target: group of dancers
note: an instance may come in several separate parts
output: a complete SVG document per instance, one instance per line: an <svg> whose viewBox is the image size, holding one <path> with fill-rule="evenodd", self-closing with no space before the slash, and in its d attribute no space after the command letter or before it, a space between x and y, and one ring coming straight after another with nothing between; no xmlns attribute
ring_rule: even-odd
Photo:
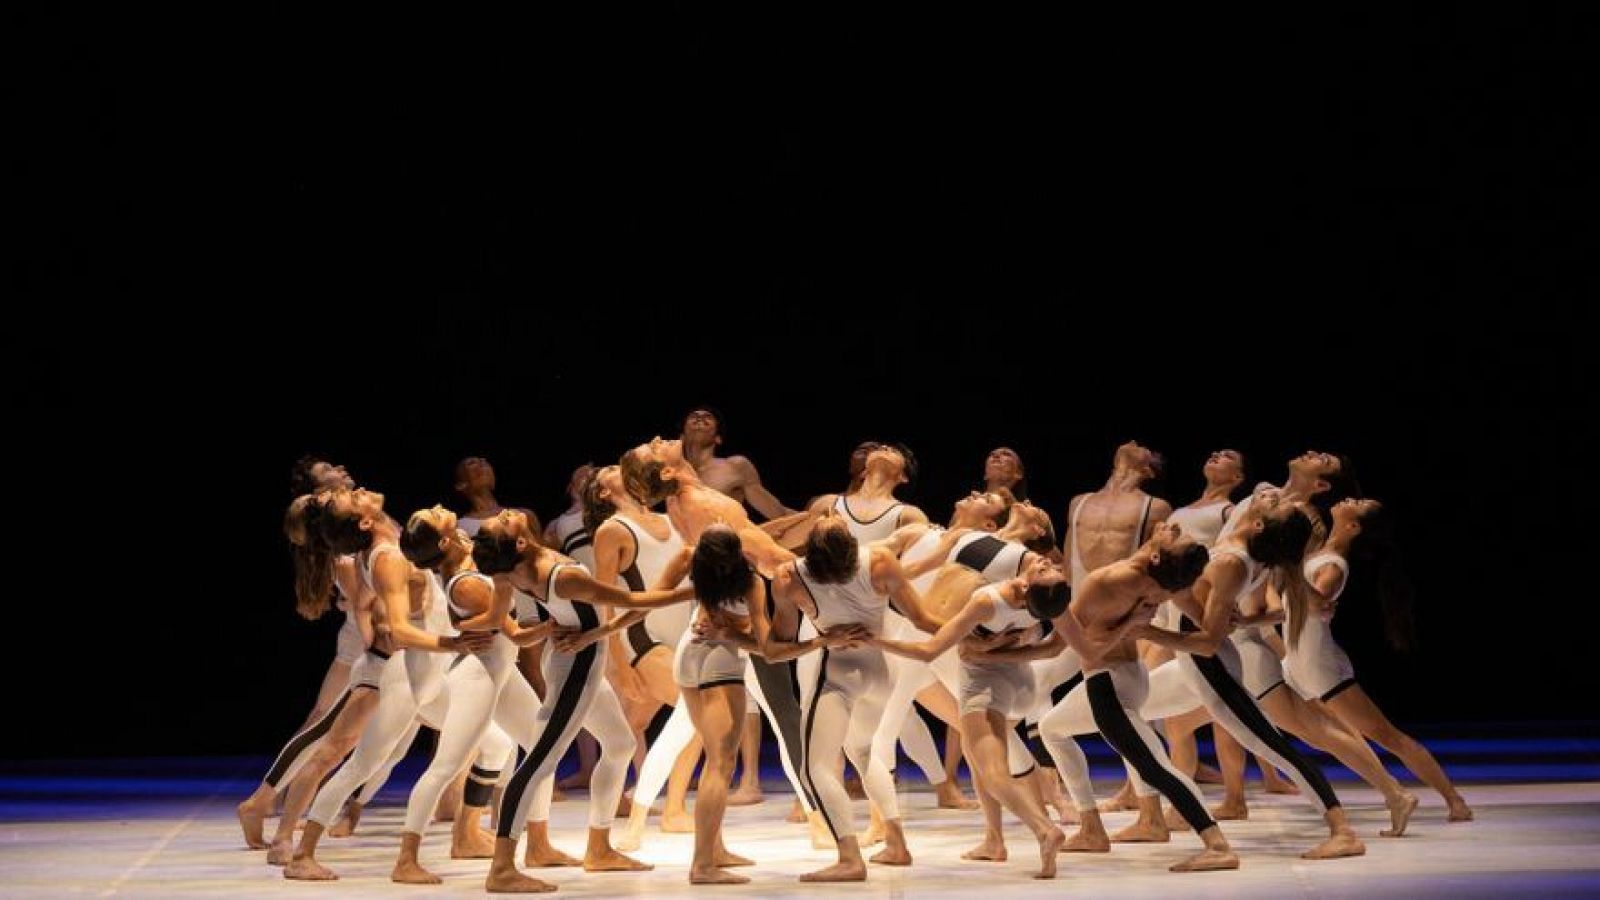
<svg viewBox="0 0 1600 900"><path fill-rule="evenodd" d="M853 881L868 877L862 847L883 843L870 863L908 867L913 858L896 792L897 744L923 772L944 806L982 809L983 835L964 859L1006 861L1002 810L1022 820L1039 844L1038 878L1054 877L1059 852L1108 852L1115 841L1168 841L1173 830L1192 830L1203 846L1173 871L1232 869L1241 864L1220 823L1245 817L1245 751L1322 815L1328 835L1303 855L1315 860L1366 852L1328 779L1285 735L1329 753L1382 794L1389 837L1404 834L1419 802L1382 766L1369 741L1391 752L1445 801L1449 822L1473 815L1430 752L1391 723L1362 688L1329 628L1354 564L1381 568L1380 589L1399 585L1381 553L1390 534L1382 504L1361 495L1348 458L1312 451L1289 461L1286 481L1249 490L1242 454L1220 449L1205 461L1203 495L1179 509L1146 491L1165 463L1135 441L1117 448L1104 486L1071 499L1059 545L1049 515L1029 502L1022 459L1006 447L987 455L982 486L958 501L942 527L896 494L916 477L916 459L907 447L865 441L851 454L848 487L791 510L768 491L748 458L717 455L724 422L705 407L685 416L679 439L643 442L606 467L581 466L568 483L572 507L543 528L534 513L498 504L492 465L470 457L455 469L464 514L437 505L397 518L340 466L310 457L297 465L284 529L294 551L297 610L309 619L339 608L346 618L315 708L237 812L246 840L293 879L337 878L317 855L325 836L346 836L423 726L438 732L430 762L409 796L393 880L438 883L421 861L423 838L438 809L452 806L451 857L491 859L485 885L493 893L555 890L518 868L517 846L526 831L522 867L580 866L591 872L651 869L625 853L641 846L653 803L667 790L663 829L694 832L691 883L747 883L734 869L754 864L725 846L722 823L727 805L759 799L759 717L766 717L814 847L837 855L803 881ZM584 731L588 840L581 859L556 849L548 827L557 765ZM1114 799L1098 801L1077 736L1098 733L1126 761L1127 783ZM843 764L854 768L871 810L868 828L859 834ZM1193 731L1213 724L1221 773L1200 764ZM1208 810L1195 776L1221 777L1226 797ZM1138 810L1134 824L1108 834L1101 808ZM951 739L942 753L916 707L944 721ZM954 776L964 755L977 803L964 796ZM691 816L683 799L703 757ZM282 810L270 841L264 826L281 799Z"/></svg>

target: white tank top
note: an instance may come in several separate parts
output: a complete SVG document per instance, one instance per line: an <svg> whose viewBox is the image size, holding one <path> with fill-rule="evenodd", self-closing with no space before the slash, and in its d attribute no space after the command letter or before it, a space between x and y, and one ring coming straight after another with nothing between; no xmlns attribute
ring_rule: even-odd
<svg viewBox="0 0 1600 900"><path fill-rule="evenodd" d="M1028 551L1022 544L1001 539L988 532L974 532L957 538L947 562L960 563L980 573L988 584L997 584L1020 575L1024 558Z"/></svg>
<svg viewBox="0 0 1600 900"><path fill-rule="evenodd" d="M476 614L468 612L454 602L454 591L456 587L462 580L470 577L480 579L493 591L493 580L477 571L471 570L464 570L451 577L445 585L446 604L452 625L459 623L462 619L470 618Z"/></svg>
<svg viewBox="0 0 1600 900"><path fill-rule="evenodd" d="M387 552L400 552L397 544L391 543L376 544L358 555L360 563L358 568L364 584L369 591L376 593L373 577L373 572L376 560ZM429 622L429 616L434 607L440 606L435 601L434 590L439 586L436 578L429 578L421 611L408 611L408 620L420 627L426 627Z"/></svg>
<svg viewBox="0 0 1600 900"><path fill-rule="evenodd" d="M1217 549L1210 549L1210 555L1214 558L1220 555L1230 555L1242 561L1246 568L1245 582L1239 590L1236 596L1236 601L1252 593L1263 584L1270 570L1253 559L1245 549L1234 547Z"/></svg>
<svg viewBox="0 0 1600 900"><path fill-rule="evenodd" d="M556 541L550 548L574 559L585 566L589 571L593 572L595 563L591 536L583 526L581 510L568 510L551 522L550 527Z"/></svg>
<svg viewBox="0 0 1600 900"><path fill-rule="evenodd" d="M1267 482L1260 482L1253 489L1250 495L1238 503L1228 516L1214 542L1219 542L1233 534L1244 517L1243 513L1251 507L1255 495L1265 490L1277 487Z"/></svg>
<svg viewBox="0 0 1600 900"><path fill-rule="evenodd" d="M974 628L974 634L981 636L1026 630L1036 625L1038 620L1025 608L1014 608L1001 596L999 590L991 584L977 592L987 595L995 604L995 611L986 619Z"/></svg>
<svg viewBox="0 0 1600 900"><path fill-rule="evenodd" d="M862 547L856 572L843 584L819 584L809 575L806 560L802 558L795 563L796 575L813 600L817 611L813 622L820 633L839 625L861 624L872 635L882 634L885 613L888 608L887 596L877 593L871 582L870 571L870 553Z"/></svg>
<svg viewBox="0 0 1600 900"><path fill-rule="evenodd" d="M538 607L544 616L551 618L560 625L587 631L599 626L600 619L597 608L586 602L572 600L561 596L556 587L557 574L563 569L570 567L585 568L579 563L560 563L551 567L543 587L545 598L537 601Z"/></svg>
<svg viewBox="0 0 1600 900"><path fill-rule="evenodd" d="M1212 546L1218 538L1227 518L1231 505L1227 500L1196 507L1185 507L1172 512L1167 521L1179 525L1183 533L1202 545L1208 547Z"/></svg>
<svg viewBox="0 0 1600 900"><path fill-rule="evenodd" d="M1328 647L1336 647L1331 630L1331 624L1319 615L1311 614L1304 623L1297 644L1288 650L1291 655L1317 659ZM1316 575L1320 570L1330 565L1339 569L1342 574L1338 587L1329 602L1337 601L1348 583L1349 577L1348 562L1338 554L1330 551L1322 551L1305 560L1303 572L1307 582L1313 582ZM1293 632L1293 609L1285 602L1285 635Z"/></svg>
<svg viewBox="0 0 1600 900"><path fill-rule="evenodd" d="M668 525L668 537L664 540L655 539L644 527L620 514L612 516L632 534L635 548L633 563L618 575L618 583L631 591L642 591L654 589L663 570L682 550L685 541L664 515L660 519ZM688 626L693 604L679 603L670 606L653 609L647 613L646 620L655 633L677 640Z"/></svg>
<svg viewBox="0 0 1600 900"><path fill-rule="evenodd" d="M878 515L867 521L862 521L850 509L846 495L841 494L836 499L833 507L844 521L851 532L862 546L889 537L898 527L900 510L904 507L901 502L894 502Z"/></svg>
<svg viewBox="0 0 1600 900"><path fill-rule="evenodd" d="M945 531L942 527L930 525L924 534L903 551L900 558L903 566L909 566L932 556ZM911 584L921 597L933 586L940 569L936 567L912 580Z"/></svg>

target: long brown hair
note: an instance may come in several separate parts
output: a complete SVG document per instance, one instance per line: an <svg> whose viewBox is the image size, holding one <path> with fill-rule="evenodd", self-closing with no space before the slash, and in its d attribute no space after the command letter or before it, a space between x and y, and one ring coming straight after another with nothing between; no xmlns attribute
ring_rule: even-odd
<svg viewBox="0 0 1600 900"><path fill-rule="evenodd" d="M315 620L328 612L332 606L334 556L321 536L320 520L324 514L325 501L313 495L308 494L297 498L290 504L284 519L284 532L290 542L294 568L294 585L297 613L307 620Z"/></svg>

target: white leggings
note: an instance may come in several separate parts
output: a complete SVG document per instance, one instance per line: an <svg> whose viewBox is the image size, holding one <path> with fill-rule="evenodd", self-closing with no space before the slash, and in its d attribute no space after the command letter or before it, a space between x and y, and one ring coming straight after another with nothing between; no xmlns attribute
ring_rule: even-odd
<svg viewBox="0 0 1600 900"><path fill-rule="evenodd" d="M1300 789L1302 796L1320 812L1340 806L1339 801L1321 770L1296 750L1282 733L1272 725L1239 681L1241 664L1232 642L1222 641L1215 656L1208 657L1179 653L1176 659L1191 688L1211 715L1215 724L1222 727L1242 745L1290 777Z"/></svg>
<svg viewBox="0 0 1600 900"><path fill-rule="evenodd" d="M385 662L379 681L377 704L363 731L353 754L318 791L308 814L309 820L325 826L331 823L347 800L388 765L392 754L404 752L404 748L396 749L403 737L415 734L412 721L419 717L432 725L442 722L447 693L438 689L427 710L419 710L407 670L427 670L423 665L406 666L407 651L400 651ZM417 655L440 655L421 651Z"/></svg>
<svg viewBox="0 0 1600 900"><path fill-rule="evenodd" d="M544 656L543 667L548 701L538 707L526 745L531 748L510 779L502 798L497 834L500 838L519 839L534 804L536 789L544 789L540 782L551 782L556 767L580 729L587 729L601 746L601 756L591 775L589 828L610 828L637 743L616 695L605 676L606 642L600 642L572 655L551 650Z"/></svg>
<svg viewBox="0 0 1600 900"><path fill-rule="evenodd" d="M927 781L936 787L946 780L942 755L921 715L912 715L915 695L936 682L942 684L955 696L960 696L950 686L958 683L959 656L953 648L931 662L926 663L896 655L887 655L891 688L885 704L884 716L873 734L872 755L892 770L897 762L895 746L897 740L905 749L908 757L922 770ZM927 635L896 614L886 619L895 639L915 642L928 639Z"/></svg>
<svg viewBox="0 0 1600 900"><path fill-rule="evenodd" d="M635 786L633 802L647 808L652 806L669 778L676 760L693 738L695 731L686 705L680 701L675 707L654 743L649 748ZM789 729L777 719L778 712L768 701L755 665L747 657L743 678L744 686L770 724L778 740L782 767L797 796L809 812L810 808L791 759L791 751L784 733L798 734L798 721ZM798 704L792 700L787 706L797 718Z"/></svg>
<svg viewBox="0 0 1600 900"><path fill-rule="evenodd" d="M1163 793L1197 833L1214 825L1195 783L1173 765L1158 737L1139 712L1149 691L1146 669L1135 659L1087 673L1085 679L1043 717L1040 724L1040 736L1051 753L1077 809L1086 812L1096 808L1086 760L1072 736L1099 731L1124 760L1137 787L1149 790L1152 785Z"/></svg>
<svg viewBox="0 0 1600 900"><path fill-rule="evenodd" d="M413 788L407 808L405 831L422 834L443 791L475 755L479 758L467 789L469 805L483 807L501 769L511 760L515 747L505 728L519 729L518 722L531 722L537 715L537 699L530 707L520 694L502 709L500 698L513 675L516 649L506 637L498 635L488 652L465 655L454 662L447 677L449 701L432 762Z"/></svg>
<svg viewBox="0 0 1600 900"><path fill-rule="evenodd" d="M848 650L823 650L815 678L801 684L804 692L802 730L804 750L801 777L814 807L820 811L836 841L855 834L852 804L834 764L838 748L843 747L847 757L862 777L867 794L887 821L900 818L893 780L884 762L872 756L872 738L883 713L888 691L888 668L881 651L873 647Z"/></svg>

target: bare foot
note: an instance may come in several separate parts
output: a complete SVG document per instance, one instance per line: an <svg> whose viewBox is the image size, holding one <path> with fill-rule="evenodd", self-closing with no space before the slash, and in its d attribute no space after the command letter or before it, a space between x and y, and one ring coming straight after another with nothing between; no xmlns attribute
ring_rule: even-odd
<svg viewBox="0 0 1600 900"><path fill-rule="evenodd" d="M562 790L581 790L588 789L590 785L590 773L579 771L571 774L557 781L555 787Z"/></svg>
<svg viewBox="0 0 1600 900"><path fill-rule="evenodd" d="M1305 859L1329 859L1364 855L1366 851L1364 844L1351 832L1342 832L1330 836L1327 840L1301 855Z"/></svg>
<svg viewBox="0 0 1600 900"><path fill-rule="evenodd" d="M1190 827L1186 819L1174 808L1166 808L1163 816L1165 824L1170 831L1178 831L1180 832L1190 830Z"/></svg>
<svg viewBox="0 0 1600 900"><path fill-rule="evenodd" d="M1101 812L1129 811L1138 809L1137 799L1130 787L1126 787L1113 797L1099 802L1098 807Z"/></svg>
<svg viewBox="0 0 1600 900"><path fill-rule="evenodd" d="M1223 784L1223 779L1219 770L1207 764L1202 763L1197 765L1193 778L1194 781L1199 784Z"/></svg>
<svg viewBox="0 0 1600 900"><path fill-rule="evenodd" d="M326 833L329 837L338 838L345 838L353 835L359 823L364 808L362 804L352 802L347 804L343 816L330 827Z"/></svg>
<svg viewBox="0 0 1600 900"><path fill-rule="evenodd" d="M857 837L859 846L863 848L884 842L885 838L885 833L882 825L874 825L862 832L858 833Z"/></svg>
<svg viewBox="0 0 1600 900"><path fill-rule="evenodd" d="M588 872L637 871L648 871L653 869L653 865L641 862L615 850L611 849L593 856L586 855L583 861L583 869Z"/></svg>
<svg viewBox="0 0 1600 900"><path fill-rule="evenodd" d="M258 850L270 847L264 837L264 821L266 814L256 809L246 801L237 804L236 811L248 848Z"/></svg>
<svg viewBox="0 0 1600 900"><path fill-rule="evenodd" d="M1211 809L1212 818L1220 821L1247 820L1249 812L1247 805L1241 802L1236 804L1226 801Z"/></svg>
<svg viewBox="0 0 1600 900"><path fill-rule="evenodd" d="M1134 843L1169 842L1170 834L1164 821L1154 822L1136 822L1110 835L1110 841L1120 843Z"/></svg>
<svg viewBox="0 0 1600 900"><path fill-rule="evenodd" d="M979 808L979 803L965 795L953 779L948 779L936 787L937 807L942 809L975 810Z"/></svg>
<svg viewBox="0 0 1600 900"><path fill-rule="evenodd" d="M618 850L631 852L639 850L642 845L642 831L636 831L630 826L622 829L613 839L613 846Z"/></svg>
<svg viewBox="0 0 1600 900"><path fill-rule="evenodd" d="M1418 798L1408 792L1402 792L1395 802L1388 805L1391 818L1391 828L1379 832L1381 837L1400 837L1404 835L1411 816L1419 804Z"/></svg>
<svg viewBox="0 0 1600 900"><path fill-rule="evenodd" d="M662 814L659 828L664 833L694 833L694 820L692 814L685 812L671 812Z"/></svg>
<svg viewBox="0 0 1600 900"><path fill-rule="evenodd" d="M277 866L285 866L293 857L293 848L291 843L286 840L273 842L268 851L267 864Z"/></svg>
<svg viewBox="0 0 1600 900"><path fill-rule="evenodd" d="M1292 782L1280 776L1273 770L1270 775L1264 775L1263 781L1266 793L1282 795L1296 795L1300 793L1299 788Z"/></svg>
<svg viewBox="0 0 1600 900"><path fill-rule="evenodd" d="M1008 858L1008 851L1002 836L994 836L986 835L983 841L971 849L961 854L961 858L969 860L982 861L1005 862Z"/></svg>
<svg viewBox="0 0 1600 900"><path fill-rule="evenodd" d="M807 817L803 807L797 798L792 804L790 811L786 817L786 821L792 823L803 823L807 821Z"/></svg>
<svg viewBox="0 0 1600 900"><path fill-rule="evenodd" d="M801 875L799 880L803 882L834 882L865 881L867 872L864 864L840 862L828 867L812 872Z"/></svg>
<svg viewBox="0 0 1600 900"><path fill-rule="evenodd" d="M584 865L582 860L560 851L552 846L547 845L536 848L530 843L527 848L524 857L524 866L530 868L576 867Z"/></svg>
<svg viewBox="0 0 1600 900"><path fill-rule="evenodd" d="M869 861L875 864L894 866L909 866L913 860L908 848L902 847L895 848L888 847L871 857Z"/></svg>
<svg viewBox="0 0 1600 900"><path fill-rule="evenodd" d="M719 868L701 869L691 867L689 878L690 884L749 884L750 878L735 873L727 872Z"/></svg>
<svg viewBox="0 0 1600 900"><path fill-rule="evenodd" d="M720 868L729 867L737 867L754 866L754 861L723 849L716 856L715 865Z"/></svg>
<svg viewBox="0 0 1600 900"><path fill-rule="evenodd" d="M1239 861L1237 856L1230 851L1209 849L1170 867L1168 871L1177 872L1187 872L1239 869Z"/></svg>
<svg viewBox="0 0 1600 900"><path fill-rule="evenodd" d="M1035 877L1041 879L1053 879L1056 875L1056 858L1063 848L1067 836L1059 829L1053 828L1040 839L1041 870Z"/></svg>
<svg viewBox="0 0 1600 900"><path fill-rule="evenodd" d="M326 881L338 880L338 875L311 857L301 857L290 860L284 867L284 878L299 880Z"/></svg>
<svg viewBox="0 0 1600 900"><path fill-rule="evenodd" d="M557 889L556 885L523 874L514 870L497 873L492 870L486 878L485 887L488 893L524 893L551 892Z"/></svg>
<svg viewBox="0 0 1600 900"><path fill-rule="evenodd" d="M1063 842L1060 848L1062 852L1087 852L1102 853L1109 852L1111 840L1102 830L1090 833L1081 828Z"/></svg>
<svg viewBox="0 0 1600 900"><path fill-rule="evenodd" d="M736 790L727 795L727 805L731 807L736 806L747 806L760 804L764 802L764 795L758 783L753 785L742 785Z"/></svg>
<svg viewBox="0 0 1600 900"><path fill-rule="evenodd" d="M476 831L467 837L457 838L453 835L450 855L452 859L488 859L493 857L494 839L491 834L480 831Z"/></svg>
<svg viewBox="0 0 1600 900"><path fill-rule="evenodd" d="M1473 811L1466 804L1463 800L1459 798L1449 803L1449 814L1447 818L1447 822L1463 822L1472 821L1475 817Z"/></svg>
<svg viewBox="0 0 1600 900"><path fill-rule="evenodd" d="M442 879L423 868L416 860L403 860L397 862L391 874L391 880L398 883L411 884L442 884Z"/></svg>

